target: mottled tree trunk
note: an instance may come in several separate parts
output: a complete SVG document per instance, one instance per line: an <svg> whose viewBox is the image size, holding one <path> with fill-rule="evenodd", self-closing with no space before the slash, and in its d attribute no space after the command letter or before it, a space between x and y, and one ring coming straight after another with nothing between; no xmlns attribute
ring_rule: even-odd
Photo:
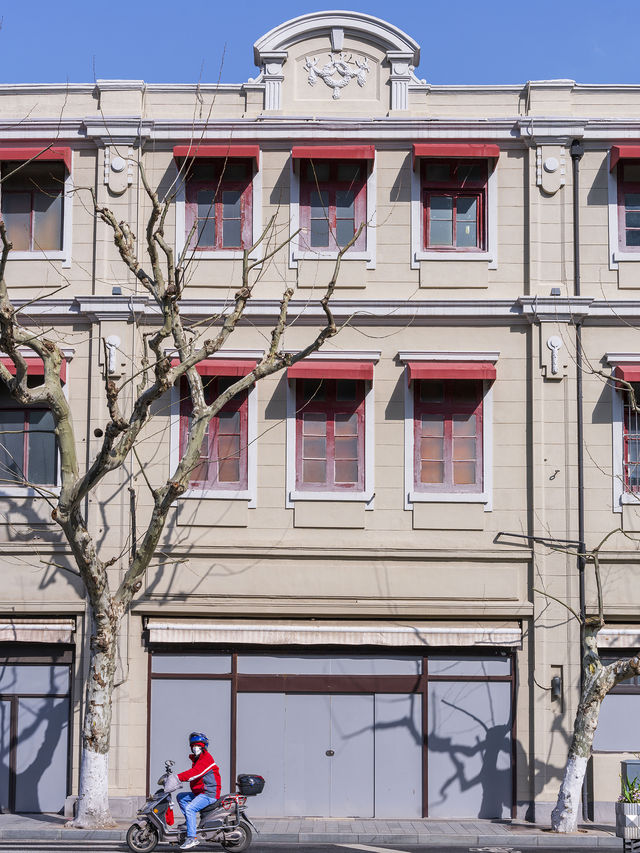
<svg viewBox="0 0 640 853"><path fill-rule="evenodd" d="M91 641L89 671L86 685L84 722L82 736L82 748L79 787L76 816L70 825L77 828L111 827L115 825L110 813L108 793L108 760L112 711L112 699L117 647L117 622L103 615L96 619L96 629Z"/></svg>
<svg viewBox="0 0 640 853"><path fill-rule="evenodd" d="M589 692L589 697L586 704L581 701L575 721L573 734L563 779L555 808L552 813L551 824L553 830L560 833L570 833L576 830L581 807L581 794L588 761L591 755L592 747L602 701L606 694L606 687L601 695L596 683Z"/></svg>

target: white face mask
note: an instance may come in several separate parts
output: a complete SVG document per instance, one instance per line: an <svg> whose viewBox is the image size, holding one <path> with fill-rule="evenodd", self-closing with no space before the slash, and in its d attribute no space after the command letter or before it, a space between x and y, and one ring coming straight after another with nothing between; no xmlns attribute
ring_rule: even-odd
<svg viewBox="0 0 640 853"><path fill-rule="evenodd" d="M193 752L196 756L200 755L203 750L203 748L201 746L197 745L193 747Z"/></svg>

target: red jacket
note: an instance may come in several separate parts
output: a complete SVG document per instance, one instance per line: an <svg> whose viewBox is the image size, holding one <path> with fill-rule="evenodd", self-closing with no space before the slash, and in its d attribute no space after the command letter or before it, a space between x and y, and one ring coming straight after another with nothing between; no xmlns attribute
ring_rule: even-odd
<svg viewBox="0 0 640 853"><path fill-rule="evenodd" d="M189 756L192 762L192 769L177 774L180 781L189 781L193 794L206 794L217 799L220 797L221 787L221 780L219 768L215 761L208 751L204 750L197 758L194 753Z"/></svg>

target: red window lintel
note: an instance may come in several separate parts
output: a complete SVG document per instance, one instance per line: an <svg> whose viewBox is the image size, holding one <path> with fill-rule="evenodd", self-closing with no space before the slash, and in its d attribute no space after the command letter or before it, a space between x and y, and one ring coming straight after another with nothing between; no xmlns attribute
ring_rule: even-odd
<svg viewBox="0 0 640 853"><path fill-rule="evenodd" d="M373 362L366 361L310 360L299 362L288 368L288 379L355 379L373 381Z"/></svg>
<svg viewBox="0 0 640 853"><path fill-rule="evenodd" d="M616 166L620 160L629 159L640 159L640 145L624 145L620 146L612 146L610 154L610 170L612 171Z"/></svg>
<svg viewBox="0 0 640 853"><path fill-rule="evenodd" d="M319 145L317 146L293 146L291 155L293 159L315 159L319 160L328 159L334 159L345 160L349 159L366 160L375 160L375 146L371 145L346 145L324 146Z"/></svg>
<svg viewBox="0 0 640 853"><path fill-rule="evenodd" d="M0 161L20 161L25 162L33 159L36 161L63 161L68 172L71 172L72 153L70 147L48 147L47 149L46 144L42 146L16 147L0 146Z"/></svg>
<svg viewBox="0 0 640 853"><path fill-rule="evenodd" d="M259 145L245 144L219 144L215 145L207 144L190 144L175 146L173 150L174 159L195 158L223 159L248 158L255 160L256 168L259 168L260 150Z"/></svg>
<svg viewBox="0 0 640 853"><path fill-rule="evenodd" d="M417 361L408 361L409 380L424 379L455 379L496 380L496 369L494 364L489 362Z"/></svg>
<svg viewBox="0 0 640 853"><path fill-rule="evenodd" d="M420 158L440 158L455 159L488 158L497 159L501 153L498 145L492 144L468 143L414 143L413 148L413 165Z"/></svg>
<svg viewBox="0 0 640 853"><path fill-rule="evenodd" d="M44 363L39 357L27 357L25 359L27 366L27 374L30 376L44 376ZM11 358L5 356L0 359L3 366L7 368L11 375L16 375L16 368ZM60 378L62 383L66 384L67 360L63 357L60 370Z"/></svg>
<svg viewBox="0 0 640 853"><path fill-rule="evenodd" d="M257 360L223 359L206 359L197 364L196 368L199 374L203 376L235 376L240 377L245 376L251 372L257 364ZM171 362L171 367L176 367L180 362L178 358L173 358Z"/></svg>

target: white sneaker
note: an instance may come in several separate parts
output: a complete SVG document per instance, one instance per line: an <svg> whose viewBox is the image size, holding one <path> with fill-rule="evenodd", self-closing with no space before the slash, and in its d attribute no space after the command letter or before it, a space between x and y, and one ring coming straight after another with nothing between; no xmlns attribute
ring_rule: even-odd
<svg viewBox="0 0 640 853"><path fill-rule="evenodd" d="M183 850L187 850L195 847L199 845L199 839L194 837L187 837L183 843L181 844L179 849Z"/></svg>

